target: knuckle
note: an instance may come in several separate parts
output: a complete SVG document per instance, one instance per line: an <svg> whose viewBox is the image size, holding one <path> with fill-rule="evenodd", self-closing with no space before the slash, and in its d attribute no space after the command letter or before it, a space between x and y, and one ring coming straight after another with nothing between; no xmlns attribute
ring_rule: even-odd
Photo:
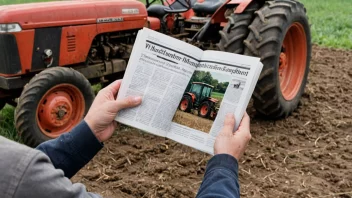
<svg viewBox="0 0 352 198"><path fill-rule="evenodd" d="M250 134L248 134L246 138L247 138L248 141L252 139L252 135Z"/></svg>
<svg viewBox="0 0 352 198"><path fill-rule="evenodd" d="M133 97L128 97L126 102L128 106L129 105L135 104L134 103L134 102L132 98Z"/></svg>

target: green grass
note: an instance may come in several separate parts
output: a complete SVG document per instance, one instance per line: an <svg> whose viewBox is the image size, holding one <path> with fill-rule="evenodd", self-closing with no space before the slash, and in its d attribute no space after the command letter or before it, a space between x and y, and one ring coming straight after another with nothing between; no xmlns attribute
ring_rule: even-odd
<svg viewBox="0 0 352 198"><path fill-rule="evenodd" d="M311 26L312 38L313 42L319 45L336 48L352 49L352 0L299 0L305 5L309 17Z"/></svg>
<svg viewBox="0 0 352 198"><path fill-rule="evenodd" d="M20 140L18 135L14 126L14 109L12 106L6 105L0 112L0 135L8 138L15 141L19 141Z"/></svg>
<svg viewBox="0 0 352 198"><path fill-rule="evenodd" d="M16 4L24 3L39 2L43 2L54 1L52 0L0 0L0 5Z"/></svg>
<svg viewBox="0 0 352 198"><path fill-rule="evenodd" d="M216 92L212 92L211 97L221 100L222 100L222 99L224 95L223 93Z"/></svg>

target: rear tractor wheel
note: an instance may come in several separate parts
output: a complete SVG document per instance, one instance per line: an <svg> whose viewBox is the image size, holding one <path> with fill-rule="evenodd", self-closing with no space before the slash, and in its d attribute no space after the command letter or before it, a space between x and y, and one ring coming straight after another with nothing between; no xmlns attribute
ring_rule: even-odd
<svg viewBox="0 0 352 198"><path fill-rule="evenodd" d="M72 69L60 67L54 67L56 68L47 69L32 78L30 82L25 87L20 97L15 113L15 119L16 129L26 145L34 147L43 142L57 137L64 133L68 132L81 121L87 112L94 99L94 95L89 82L82 74Z"/></svg>
<svg viewBox="0 0 352 198"><path fill-rule="evenodd" d="M254 12L258 10L259 6L258 2L254 1L250 3L250 4L244 11L244 12L239 14L233 13L229 16L227 18L228 22L226 26L219 32L221 38L217 46L218 46L219 50L238 54L243 54L245 46L243 42L247 37L249 33L249 31L248 27L251 23L253 19L255 16Z"/></svg>
<svg viewBox="0 0 352 198"><path fill-rule="evenodd" d="M208 118L210 115L212 111L212 106L211 102L207 101L204 101L199 107L198 112L198 116L202 117L203 118Z"/></svg>
<svg viewBox="0 0 352 198"><path fill-rule="evenodd" d="M297 107L306 85L309 68L311 53L311 37L309 25L304 6L299 2L292 0L278 0L276 1L268 1L261 9L256 12L256 17L249 27L250 33L244 42L246 46L245 51L245 55L260 57L264 66L253 94L254 106L258 112L268 118L275 119L286 117L292 113Z"/></svg>
<svg viewBox="0 0 352 198"><path fill-rule="evenodd" d="M179 105L179 110L186 112L190 112L192 110L193 106L192 100L190 96L188 95L184 95Z"/></svg>

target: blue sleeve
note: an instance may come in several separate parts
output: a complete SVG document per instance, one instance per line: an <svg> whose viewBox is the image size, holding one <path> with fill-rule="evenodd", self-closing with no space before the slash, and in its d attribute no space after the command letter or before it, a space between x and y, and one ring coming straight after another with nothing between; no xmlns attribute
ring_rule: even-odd
<svg viewBox="0 0 352 198"><path fill-rule="evenodd" d="M238 162L233 156L225 154L219 154L212 157L209 161L207 165L205 174L204 178L197 195L197 198L239 198L240 196L239 186L238 179Z"/></svg>
<svg viewBox="0 0 352 198"><path fill-rule="evenodd" d="M55 168L63 170L66 177L70 178L73 176L94 157L103 146L103 144L99 142L85 121L83 121L79 124L68 133L66 133L55 139L44 142L35 148L45 153L50 159Z"/></svg>

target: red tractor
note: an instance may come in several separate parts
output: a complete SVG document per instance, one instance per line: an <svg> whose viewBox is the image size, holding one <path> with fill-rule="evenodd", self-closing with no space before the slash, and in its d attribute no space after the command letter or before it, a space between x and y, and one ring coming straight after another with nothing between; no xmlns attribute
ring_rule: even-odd
<svg viewBox="0 0 352 198"><path fill-rule="evenodd" d="M215 119L215 118L217 114L217 109L216 105L219 101L216 99L211 97L213 86L210 85L205 83L199 82L193 82L188 92L184 93L184 94L181 101L179 105L179 109L182 111L187 112L191 112L193 108L194 109L198 109L198 115L203 118L206 118Z"/></svg>
<svg viewBox="0 0 352 198"><path fill-rule="evenodd" d="M184 0L168 1L163 5L150 5L147 9L143 3L133 0L72 0L4 6L0 6L0 96L1 108L7 103L16 106L15 115L15 124L19 134L27 145L34 146L48 139L55 138L74 127L84 116L95 97L90 86L95 83L108 82L123 76L138 30L147 27L191 43L205 49L214 49L260 57L264 67L253 96L255 107L259 113L274 119L288 116L297 106L304 90L308 75L311 50L310 30L305 10L302 4L294 0L277 0L273 1L257 0Z"/></svg>

